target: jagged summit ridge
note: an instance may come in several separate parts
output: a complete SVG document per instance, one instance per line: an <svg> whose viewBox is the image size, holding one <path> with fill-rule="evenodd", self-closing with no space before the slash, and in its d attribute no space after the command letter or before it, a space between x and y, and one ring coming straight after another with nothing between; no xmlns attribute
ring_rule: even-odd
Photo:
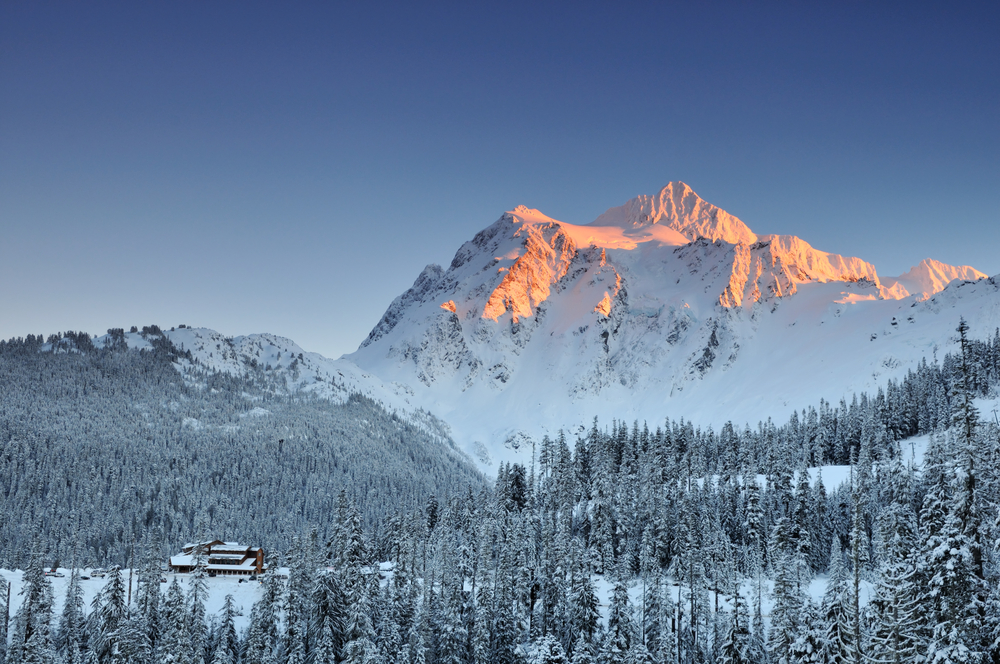
<svg viewBox="0 0 1000 664"><path fill-rule="evenodd" d="M611 315L610 304L637 258L629 254L644 246L642 262L673 262L668 247L677 255L687 245L707 242L717 244L710 271L714 301L725 308L752 306L759 301L794 295L800 283L835 280L856 282L862 279L880 286L875 267L861 259L820 252L798 237L774 235L757 236L742 221L700 198L686 183L669 183L655 196L638 196L619 208L613 208L588 225L577 225L558 221L523 205L518 205L457 250L449 269L429 264L410 288L393 302L363 344L363 348L383 337L399 323L408 308L440 294L453 314L496 321L508 313L513 324L533 316L563 279L572 278L574 261L578 267L596 258L607 273L613 273L614 286L605 290L598 289L587 309ZM469 263L477 260L476 285L461 297L452 292L460 282L470 283Z"/></svg>
<svg viewBox="0 0 1000 664"><path fill-rule="evenodd" d="M654 196L639 195L622 206L611 208L596 219L591 226L619 226L637 228L659 224L670 227L683 235L690 241L703 237L713 241L720 240L733 244L753 244L758 238L747 225L738 218L699 197L688 185L680 181L669 183Z"/></svg>
<svg viewBox="0 0 1000 664"><path fill-rule="evenodd" d="M535 324L517 327L546 310L551 296L571 288L581 300L570 308L588 318L614 319L615 303L627 313L636 294L673 309L690 306L690 298L709 299L700 306L751 310L762 303L795 295L803 284L834 282L866 284L871 287L850 299L899 299L919 292L924 299L941 290L951 279L986 276L971 268L958 268L926 260L909 273L882 284L874 266L864 260L820 251L794 235L756 235L744 222L702 199L684 182L671 182L654 196L639 196L586 225L568 224L520 204L460 247L448 269L429 264L405 293L397 297L360 347L365 348L391 333L403 320L420 328L423 318L447 316L451 322L447 337L461 341L462 353L449 355L456 369L464 363L454 359L461 356L470 372L484 365L465 338L471 334L477 341L507 337L515 354L527 341ZM393 345L389 353L412 359L428 356L426 339L417 347L401 351ZM662 278L677 273L664 283L645 283L644 276L653 273ZM506 376L507 359L493 362L499 376ZM511 326L507 331L496 326L505 321ZM429 363L420 374L431 374Z"/></svg>

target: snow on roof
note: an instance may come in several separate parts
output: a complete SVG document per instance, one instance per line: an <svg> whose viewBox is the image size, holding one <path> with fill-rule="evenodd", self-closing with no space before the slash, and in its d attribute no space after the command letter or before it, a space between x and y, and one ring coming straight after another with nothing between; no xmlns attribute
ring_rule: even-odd
<svg viewBox="0 0 1000 664"><path fill-rule="evenodd" d="M169 564L175 567L192 567L196 566L196 549L201 548L208 550L202 552L201 556L203 564L207 563L207 570L228 570L251 569L256 567L258 554L262 551L262 547L251 547L243 545L237 542L216 540L208 540L197 544L188 542L184 545L180 554L170 557Z"/></svg>
<svg viewBox="0 0 1000 664"><path fill-rule="evenodd" d="M196 546L209 546L219 544L221 543L226 544L220 540L209 540L198 543L193 543L189 542L184 544L181 548L192 548Z"/></svg>
<svg viewBox="0 0 1000 664"><path fill-rule="evenodd" d="M194 549L198 547L208 548L211 547L213 554L217 551L237 551L241 552L249 550L253 551L260 547L251 547L232 541L211 540L198 543L198 544L189 542L184 544L182 550Z"/></svg>

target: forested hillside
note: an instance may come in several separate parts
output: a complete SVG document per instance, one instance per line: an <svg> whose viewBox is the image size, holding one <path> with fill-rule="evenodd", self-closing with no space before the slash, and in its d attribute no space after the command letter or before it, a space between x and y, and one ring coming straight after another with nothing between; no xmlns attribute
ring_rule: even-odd
<svg viewBox="0 0 1000 664"><path fill-rule="evenodd" d="M341 405L303 395L282 394L271 386L262 368L243 377L192 369L181 375L175 362L191 362L163 336L151 331L152 350L127 349L123 343L96 349L86 333L36 337L0 343L0 568L26 565L33 536L53 562L77 560L78 564L127 563L135 545L155 536L160 555L202 535L251 541L270 550L310 524L327 524L341 490L359 506L365 526L377 533L387 512L424 503L432 493L442 498L469 485L479 490L485 479L447 442L358 396Z"/></svg>

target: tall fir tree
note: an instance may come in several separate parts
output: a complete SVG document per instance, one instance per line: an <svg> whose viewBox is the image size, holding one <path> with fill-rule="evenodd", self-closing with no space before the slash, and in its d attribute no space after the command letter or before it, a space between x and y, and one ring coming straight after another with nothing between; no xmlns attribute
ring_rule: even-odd
<svg viewBox="0 0 1000 664"><path fill-rule="evenodd" d="M822 599L820 609L820 620L825 630L822 642L822 653L820 661L832 664L841 664L851 661L850 644L851 640L850 633L851 629L849 608L851 599L849 571L843 556L839 538L835 536L832 541L829 563L829 575L825 593Z"/></svg>
<svg viewBox="0 0 1000 664"><path fill-rule="evenodd" d="M21 605L14 617L13 624L13 631L6 657L9 664L33 663L44 664L51 664L55 662L56 654L50 626L53 614L53 594L51 585L44 573L41 561L40 545L36 539L33 545L33 553L30 564L25 572L21 594Z"/></svg>
<svg viewBox="0 0 1000 664"><path fill-rule="evenodd" d="M235 624L235 620L238 614L232 594L226 594L220 616L217 641L211 662L211 664L237 664L240 652L240 643ZM324 661L319 664L326 664Z"/></svg>
<svg viewBox="0 0 1000 664"><path fill-rule="evenodd" d="M124 624L128 617L125 582L121 569L116 566L109 570L108 577L104 587L95 598L91 619L92 628L89 640L89 652L88 661L97 664L110 664L118 660Z"/></svg>
<svg viewBox="0 0 1000 664"><path fill-rule="evenodd" d="M161 616L162 622L159 638L156 647L156 661L160 664L193 664L191 642L188 628L187 607L183 591L175 575L170 585L163 603Z"/></svg>
<svg viewBox="0 0 1000 664"><path fill-rule="evenodd" d="M80 571L74 567L71 572L69 584L64 601L63 611L61 615L55 643L59 653L66 664L82 664L86 649L86 622L84 595L80 580Z"/></svg>

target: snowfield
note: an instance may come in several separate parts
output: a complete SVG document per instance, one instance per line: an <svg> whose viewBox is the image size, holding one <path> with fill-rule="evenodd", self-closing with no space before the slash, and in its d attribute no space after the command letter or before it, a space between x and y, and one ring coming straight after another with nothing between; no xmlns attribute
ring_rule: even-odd
<svg viewBox="0 0 1000 664"><path fill-rule="evenodd" d="M238 630L243 631L249 624L250 609L260 596L262 589L261 583L246 581L240 583L236 577L217 577L206 579L208 590L206 605L207 616L217 615L222 608L227 595L233 595L234 604L241 613L235 622ZM70 581L70 570L65 568L57 568L58 573L64 576L48 576L52 586L55 603L54 627L58 624L58 618L61 613ZM10 615L13 617L20 606L24 572L20 570L0 570L0 574L11 584L11 598ZM92 577L88 580L81 580L86 609L89 613L92 602L107 582L108 578ZM176 577L184 592L188 591L190 575L183 574L163 573L163 577L168 582L160 584L164 595L170 583ZM136 603L137 576L132 576L132 601ZM127 585L129 581L129 570L123 570L124 578ZM92 570L87 569L82 572L89 576Z"/></svg>

